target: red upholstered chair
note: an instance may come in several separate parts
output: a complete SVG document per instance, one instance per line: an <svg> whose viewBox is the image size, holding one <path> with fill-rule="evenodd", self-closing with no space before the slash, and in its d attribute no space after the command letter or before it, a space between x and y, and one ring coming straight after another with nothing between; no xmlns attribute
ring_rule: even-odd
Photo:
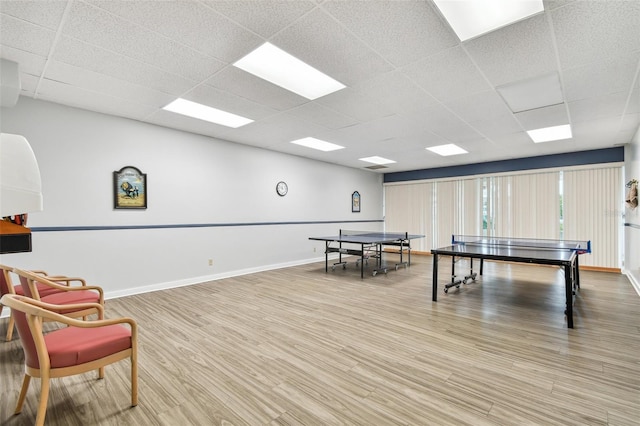
<svg viewBox="0 0 640 426"><path fill-rule="evenodd" d="M102 288L98 286L87 286L82 279L84 285L80 286L70 286L61 284L55 281L67 279L60 277L45 277L32 272L14 268L12 272L19 276L20 280L25 296L47 303L58 305L72 305L88 303L97 303L104 306L104 297ZM59 312L71 318L86 317L96 312L95 308L90 307L85 309L77 310L77 308L69 306L70 308Z"/></svg>
<svg viewBox="0 0 640 426"><path fill-rule="evenodd" d="M6 294L13 294L24 295L26 292L22 285L13 285L11 274L13 268L5 265L0 265L0 297ZM30 271L33 273L55 280L56 283L68 286L73 282L77 281L82 285L86 286L86 283L81 278L59 277L61 276L52 277L43 271ZM45 296L62 291L45 285L46 284L37 283L38 292L41 296ZM11 341L13 334L14 324L13 313L11 313L9 319L8 327L6 337L6 341ZM2 312L4 306L0 303L0 315Z"/></svg>
<svg viewBox="0 0 640 426"><path fill-rule="evenodd" d="M131 363L131 405L136 406L138 401L137 382L137 324L132 318L103 319L104 308L101 304L55 305L46 303L24 296L8 294L3 296L0 302L12 309L25 356L25 374L15 411L15 415L21 411L32 376L41 379L40 399L35 425L43 425L45 417L51 378L71 376L97 369L99 379L104 378L104 366L129 358ZM94 310L98 311L98 321L82 321L60 314L70 309L77 311ZM68 326L44 334L43 329L43 321L55 321Z"/></svg>

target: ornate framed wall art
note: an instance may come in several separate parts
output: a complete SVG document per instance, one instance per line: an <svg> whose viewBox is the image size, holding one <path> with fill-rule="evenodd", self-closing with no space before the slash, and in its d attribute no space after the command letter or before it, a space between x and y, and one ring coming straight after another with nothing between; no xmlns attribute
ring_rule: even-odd
<svg viewBox="0 0 640 426"><path fill-rule="evenodd" d="M114 209L147 209L147 179L146 174L142 173L138 168L131 166L126 166L118 171L113 171L114 199Z"/></svg>
<svg viewBox="0 0 640 426"><path fill-rule="evenodd" d="M352 194L352 212L360 212L361 210L361 199L360 195L358 191L354 191Z"/></svg>

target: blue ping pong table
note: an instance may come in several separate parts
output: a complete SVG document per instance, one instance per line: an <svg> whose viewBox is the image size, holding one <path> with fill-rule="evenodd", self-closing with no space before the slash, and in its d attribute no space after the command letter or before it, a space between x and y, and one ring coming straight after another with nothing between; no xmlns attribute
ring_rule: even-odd
<svg viewBox="0 0 640 426"><path fill-rule="evenodd" d="M479 274L483 275L483 263L485 259L490 260L505 261L558 266L564 269L567 324L569 328L573 328L573 294L580 288L579 273L579 263L578 259L580 254L591 253L591 241L577 241L513 238L503 238L459 235L452 235L452 245L431 250L433 257L432 300L437 302L438 260L440 256L452 256L451 281L444 286L445 293L452 287L458 287L471 281L475 281L478 275L473 269L473 259L480 259L480 269ZM456 257L470 259L470 273L459 279L455 272Z"/></svg>
<svg viewBox="0 0 640 426"><path fill-rule="evenodd" d="M356 231L340 230L339 234L334 236L316 237L309 237L310 240L325 241L325 272L328 272L329 256L332 253L338 253L338 261L332 265L332 269L339 265L346 269L346 261L343 261L342 255L349 255L360 256L356 262L360 264L361 272L361 278L364 278L364 264L371 258L376 260L376 265L372 272L373 277L379 272L387 273L387 268L383 261L383 246L390 246L396 247L400 256L400 262L395 264L396 271L399 266L405 266L410 265L410 259L411 253L410 240L415 239L424 238L424 235L408 234L410 233L361 231ZM403 257L406 251L408 259L406 262Z"/></svg>

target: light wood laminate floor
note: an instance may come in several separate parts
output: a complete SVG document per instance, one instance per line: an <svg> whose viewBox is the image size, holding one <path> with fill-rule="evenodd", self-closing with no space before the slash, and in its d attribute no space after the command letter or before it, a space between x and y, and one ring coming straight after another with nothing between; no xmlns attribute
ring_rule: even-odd
<svg viewBox="0 0 640 426"><path fill-rule="evenodd" d="M564 316L563 274L558 268L486 262L484 276L475 283L440 294L437 304L431 301L431 257L414 255L412 267L362 279L355 265L325 273L324 262L254 274L107 301L107 317L130 316L138 320L140 333L139 374L139 406L129 408L128 360L107 368L105 380L95 380L95 373L53 380L48 407L47 425L373 425L640 425L640 298L623 274L582 271L582 287L575 301L575 329L568 329ZM12 415L21 382L24 356L17 336L11 343L0 342L0 423L4 425L28 425L34 422L40 382L33 380L22 415ZM441 258L440 283L449 280L450 260ZM0 321L0 336L5 335L7 319Z"/></svg>

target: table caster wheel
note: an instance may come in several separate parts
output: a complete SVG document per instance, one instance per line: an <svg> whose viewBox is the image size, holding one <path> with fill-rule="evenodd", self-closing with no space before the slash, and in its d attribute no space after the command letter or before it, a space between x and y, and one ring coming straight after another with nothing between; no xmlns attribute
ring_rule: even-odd
<svg viewBox="0 0 640 426"><path fill-rule="evenodd" d="M374 276L378 275L377 274L377 271L373 271L372 274Z"/></svg>

